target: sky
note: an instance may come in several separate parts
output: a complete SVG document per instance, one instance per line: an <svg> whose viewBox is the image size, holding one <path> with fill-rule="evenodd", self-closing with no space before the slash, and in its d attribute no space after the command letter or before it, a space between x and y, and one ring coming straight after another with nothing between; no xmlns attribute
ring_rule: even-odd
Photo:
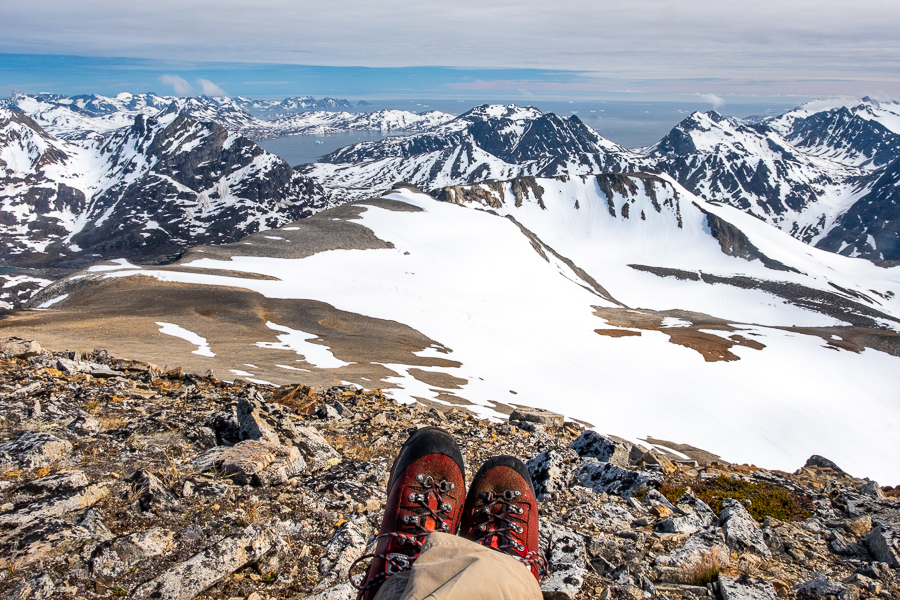
<svg viewBox="0 0 900 600"><path fill-rule="evenodd" d="M79 85L84 92L145 91L192 93L218 89L233 96L272 97L298 94L387 97L482 97L512 93L556 98L657 97L669 99L686 94L710 94L718 97L793 96L808 98L834 95L900 97L900 3L895 0L643 0L620 1L466 0L345 0L330 2L299 0L156 0L152 3L124 3L119 0L0 0L0 92L41 90L72 94Z"/></svg>

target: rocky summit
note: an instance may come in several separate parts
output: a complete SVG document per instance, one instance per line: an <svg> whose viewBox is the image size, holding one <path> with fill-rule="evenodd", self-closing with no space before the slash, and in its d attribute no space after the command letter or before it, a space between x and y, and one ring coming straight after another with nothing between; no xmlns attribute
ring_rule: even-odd
<svg viewBox="0 0 900 600"><path fill-rule="evenodd" d="M545 599L603 598L838 599L900 598L900 490L853 477L825 457L813 456L794 474L726 463L713 454L690 446L649 439L645 446L597 433L547 411L518 407L504 420L481 420L459 407L398 403L373 390L339 386L315 389L301 384L276 387L218 380L209 375L113 357L100 349L88 354L49 351L30 340L10 339L0 343L0 515L0 596L20 600L57 598L222 599L315 598L319 600L349 600L356 594L348 582L348 568L371 546L382 516L390 465L407 434L422 426L440 426L456 437L464 453L469 478L490 455L512 454L527 462L540 500L542 550L551 568L542 585Z"/></svg>

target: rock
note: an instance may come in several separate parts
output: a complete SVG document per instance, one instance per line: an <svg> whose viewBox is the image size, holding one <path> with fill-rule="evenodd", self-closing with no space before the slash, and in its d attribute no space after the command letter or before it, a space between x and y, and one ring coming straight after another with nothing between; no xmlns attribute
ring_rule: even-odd
<svg viewBox="0 0 900 600"><path fill-rule="evenodd" d="M571 529L551 523L542 523L542 530L545 534L547 551L544 553L548 561L548 576L541 584L541 589L546 600L573 600L578 594L582 586L587 573L585 544L583 538Z"/></svg>
<svg viewBox="0 0 900 600"><path fill-rule="evenodd" d="M169 569L154 579L138 587L130 596L133 600L142 600L152 598L156 600L190 600L207 588L243 567L256 561L270 551L277 536L271 529L256 530L253 526L249 526L241 532L227 538Z"/></svg>
<svg viewBox="0 0 900 600"><path fill-rule="evenodd" d="M900 568L900 536L896 530L886 527L876 527L869 532L865 539L865 543L872 555L877 561L888 564L892 569Z"/></svg>
<svg viewBox="0 0 900 600"><path fill-rule="evenodd" d="M594 458L586 458L580 467L574 471L574 477L582 485L591 489L597 493L604 493L616 495L627 498L638 491L658 482L662 478L659 474L622 468L611 463L602 462Z"/></svg>
<svg viewBox="0 0 900 600"><path fill-rule="evenodd" d="M564 419L563 415L539 408L521 407L514 410L509 416L509 421L521 421L537 423L549 427L562 427L564 423Z"/></svg>
<svg viewBox="0 0 900 600"><path fill-rule="evenodd" d="M845 474L845 472L841 469L832 461L819 455L812 455L805 463L804 467L813 467L827 468L832 470L838 474Z"/></svg>
<svg viewBox="0 0 900 600"><path fill-rule="evenodd" d="M56 590L56 587L49 575L43 574L34 576L30 579L19 584L10 593L9 600L43 600L52 596Z"/></svg>
<svg viewBox="0 0 900 600"><path fill-rule="evenodd" d="M145 531L123 536L101 545L95 550L91 559L91 572L93 576L115 578L132 566L147 558L163 555L172 548L174 536L171 531L159 527L155 527Z"/></svg>
<svg viewBox="0 0 900 600"><path fill-rule="evenodd" d="M797 600L812 600L830 598L836 598L839 600L854 600L859 597L858 591L854 588L849 588L840 583L829 580L823 575L818 575L813 579L800 584L794 588Z"/></svg>
<svg viewBox="0 0 900 600"><path fill-rule="evenodd" d="M654 449L652 449L641 456L635 463L644 466L654 466L659 468L664 474L672 474L676 469L674 463L666 456L662 453Z"/></svg>
<svg viewBox="0 0 900 600"><path fill-rule="evenodd" d="M710 529L699 531L689 536L684 544L665 555L657 556L653 562L661 581L673 583L682 583L692 581L698 571L728 565L730 558L730 551L726 544L721 529Z"/></svg>
<svg viewBox="0 0 900 600"><path fill-rule="evenodd" d="M685 494L679 499L677 507L679 511L687 514L666 519L658 523L656 527L658 531L669 533L692 533L716 525L717 517L710 507L703 501L689 494Z"/></svg>
<svg viewBox="0 0 900 600"><path fill-rule="evenodd" d="M259 559L256 566L257 571L261 576L266 577L279 572L284 564L290 558L290 546L281 537L276 535L273 539L272 549Z"/></svg>
<svg viewBox="0 0 900 600"><path fill-rule="evenodd" d="M723 509L719 516L719 524L723 529L728 547L740 552L752 552L767 558L771 557L771 553L765 542L762 532L758 524L740 502L726 497L723 501Z"/></svg>
<svg viewBox="0 0 900 600"><path fill-rule="evenodd" d="M97 542L104 542L110 540L114 537L103 521L99 512L92 508L86 511L79 522L79 525L86 530L90 537Z"/></svg>
<svg viewBox="0 0 900 600"><path fill-rule="evenodd" d="M131 494L134 498L140 511L158 510L167 511L178 507L177 500L154 474L142 469L134 472L126 481L131 483Z"/></svg>
<svg viewBox="0 0 900 600"><path fill-rule="evenodd" d="M304 600L353 600L357 595L357 591L347 580L345 582L335 585L320 592L314 595L309 596Z"/></svg>
<svg viewBox="0 0 900 600"><path fill-rule="evenodd" d="M595 458L602 462L609 462L622 467L627 467L629 463L629 455L631 448L620 442L615 441L592 430L586 430L569 446L582 457L590 457Z"/></svg>
<svg viewBox="0 0 900 600"><path fill-rule="evenodd" d="M316 430L311 427L294 426L296 435L290 436L287 441L297 447L303 456L311 472L315 473L331 467L341 462L341 456Z"/></svg>
<svg viewBox="0 0 900 600"><path fill-rule="evenodd" d="M881 487L876 481L868 481L857 488L860 493L877 500L883 500L885 496Z"/></svg>
<svg viewBox="0 0 900 600"><path fill-rule="evenodd" d="M323 590L345 578L353 562L365 553L369 536L372 532L371 527L363 517L359 516L342 525L327 544L324 554L319 558L318 571L321 579L314 590Z"/></svg>
<svg viewBox="0 0 900 600"><path fill-rule="evenodd" d="M245 397L240 399L237 408L237 418L240 425L239 435L241 440L253 440L275 444L281 443L271 419L263 407L264 403L257 399L253 401Z"/></svg>
<svg viewBox="0 0 900 600"><path fill-rule="evenodd" d="M20 468L35 469L49 466L71 454L73 447L71 443L46 432L28 431L0 445L0 464L17 463Z"/></svg>
<svg viewBox="0 0 900 600"><path fill-rule="evenodd" d="M718 578L718 584L719 590L722 600L777 600L778 596L774 587L771 583L761 579L753 578L743 575L737 578L729 577L720 574Z"/></svg>
<svg viewBox="0 0 900 600"><path fill-rule="evenodd" d="M109 495L109 489L103 484L80 488L73 493L62 497L50 496L37 501L28 503L0 516L0 526L9 527L21 527L40 522L62 517L72 512L88 508Z"/></svg>
<svg viewBox="0 0 900 600"><path fill-rule="evenodd" d="M564 448L557 450L549 450L541 453L526 463L526 467L530 474L536 495L539 501L545 501L554 497L560 490L565 489L571 484L573 465L580 461L578 454L572 450Z"/></svg>
<svg viewBox="0 0 900 600"><path fill-rule="evenodd" d="M306 464L297 448L276 443L247 440L230 447L214 447L197 457L191 464L200 471L219 470L239 485L267 486L285 484L290 478L306 471Z"/></svg>
<svg viewBox="0 0 900 600"><path fill-rule="evenodd" d="M323 419L338 419L342 417L333 405L324 405L316 408L316 414L318 418Z"/></svg>
<svg viewBox="0 0 900 600"><path fill-rule="evenodd" d="M56 368L60 371L67 374L83 373L100 378L107 378L125 375L123 372L114 370L105 365L97 363L81 362L60 358L57 362Z"/></svg>
<svg viewBox="0 0 900 600"><path fill-rule="evenodd" d="M24 359L39 355L42 351L41 346L36 341L26 340L16 337L11 337L0 344L0 353L8 358L17 358Z"/></svg>
<svg viewBox="0 0 900 600"><path fill-rule="evenodd" d="M79 415L67 425L68 429L81 436L93 436L100 432L102 426L100 422L85 411L79 411Z"/></svg>
<svg viewBox="0 0 900 600"><path fill-rule="evenodd" d="M88 481L83 471L76 470L57 473L33 480L22 486L22 490L30 494L37 495L44 495L49 494L60 495L67 492L70 492L88 485Z"/></svg>
<svg viewBox="0 0 900 600"><path fill-rule="evenodd" d="M874 579L868 577L860 573L855 573L843 581L844 584L852 585L862 591L869 595L876 596L880 594L883 588L880 582Z"/></svg>
<svg viewBox="0 0 900 600"><path fill-rule="evenodd" d="M866 515L849 521L845 526L848 531L856 535L861 536L867 534L872 528L872 520L870 516Z"/></svg>

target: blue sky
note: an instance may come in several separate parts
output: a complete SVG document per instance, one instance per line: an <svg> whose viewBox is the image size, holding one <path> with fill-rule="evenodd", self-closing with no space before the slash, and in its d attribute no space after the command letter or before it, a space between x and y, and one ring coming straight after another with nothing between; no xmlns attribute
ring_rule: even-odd
<svg viewBox="0 0 900 600"><path fill-rule="evenodd" d="M138 91L173 92L159 79L179 77L199 92L203 78L229 94L271 98L302 94L356 98L405 97L480 98L498 97L675 99L684 95L710 94L725 97L809 97L834 95L900 97L900 3L895 0L645 0L616 1L456 0L452 3L434 0L343 0L339 3L302 0L157 0L152 3L124 3L119 0L31 0L27 2L0 1L0 94L15 90L68 93Z"/></svg>

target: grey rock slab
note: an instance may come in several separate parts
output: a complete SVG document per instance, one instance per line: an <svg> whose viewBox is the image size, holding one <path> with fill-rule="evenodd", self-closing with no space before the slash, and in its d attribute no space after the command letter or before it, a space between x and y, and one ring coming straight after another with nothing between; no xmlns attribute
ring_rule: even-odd
<svg viewBox="0 0 900 600"><path fill-rule="evenodd" d="M353 600L357 595L357 590L348 582L344 582L323 590L306 598L306 600Z"/></svg>
<svg viewBox="0 0 900 600"><path fill-rule="evenodd" d="M21 506L16 506L9 512L0 515L0 526L13 527L20 527L46 520L62 517L72 512L88 508L109 495L109 490L104 484L82 487L70 495L62 498L52 496Z"/></svg>
<svg viewBox="0 0 900 600"><path fill-rule="evenodd" d="M256 530L252 525L241 532L225 539L171 568L154 579L138 587L130 596L134 600L143 600L151 598L155 600L190 600L209 587L243 567L256 561L266 554L273 546L276 535L271 529Z"/></svg>
<svg viewBox="0 0 900 600"><path fill-rule="evenodd" d="M592 430L586 430L569 446L581 456L595 458L602 462L609 462L623 467L628 466L631 448L625 444L611 439Z"/></svg>
<svg viewBox="0 0 900 600"><path fill-rule="evenodd" d="M116 538L105 544L100 545L94 552L90 562L92 575L96 577L106 577L115 578L133 565L145 559L164 554L173 547L174 534L170 531L159 527L155 527L145 531L139 532Z"/></svg>
<svg viewBox="0 0 900 600"><path fill-rule="evenodd" d="M244 440L254 440L276 444L280 444L281 440L275 431L277 427L268 413L263 407L265 403L260 400L244 398L240 399L237 408L237 418L240 425L240 438Z"/></svg>
<svg viewBox="0 0 900 600"><path fill-rule="evenodd" d="M509 421L521 421L537 423L547 426L554 427L562 427L564 423L564 416L544 409L527 407L521 407L514 410L509 416Z"/></svg>
<svg viewBox="0 0 900 600"><path fill-rule="evenodd" d="M656 527L658 531L668 533L693 533L711 527L717 523L717 516L706 503L690 494L685 494L679 499L676 507L683 515L661 520Z"/></svg>
<svg viewBox="0 0 900 600"><path fill-rule="evenodd" d="M10 592L8 600L43 600L52 596L56 590L56 586L48 574L40 574L15 586Z"/></svg>
<svg viewBox="0 0 900 600"><path fill-rule="evenodd" d="M71 454L73 447L71 443L47 432L28 431L0 445L0 464L16 463L20 468L35 469L49 466Z"/></svg>
<svg viewBox="0 0 900 600"><path fill-rule="evenodd" d="M767 558L771 557L771 553L765 542L762 532L758 524L740 502L731 498L723 500L723 509L719 516L719 524L723 529L728 546L735 550L743 552L752 552Z"/></svg>
<svg viewBox="0 0 900 600"><path fill-rule="evenodd" d="M263 486L284 484L292 477L302 473L306 470L306 464L297 448L276 443L247 440L230 447L214 447L199 456L192 462L193 466L203 471L218 470L230 477L239 485L248 485Z"/></svg>
<svg viewBox="0 0 900 600"><path fill-rule="evenodd" d="M851 600L858 597L858 591L854 588L849 588L841 583L830 580L823 575L818 575L812 579L795 586L794 591L798 600L806 600L827 599L836 598L840 600Z"/></svg>
<svg viewBox="0 0 900 600"><path fill-rule="evenodd" d="M546 556L548 563L548 575L541 584L542 596L547 600L573 600L580 591L587 573L586 564L586 550L583 538L571 529L560 525L545 522L547 551Z"/></svg>
<svg viewBox="0 0 900 600"><path fill-rule="evenodd" d="M565 448L544 451L526 463L526 467L529 471L537 498L542 501L552 498L561 490L569 487L572 479L573 464L577 465L580 461L578 454L572 450Z"/></svg>
<svg viewBox="0 0 900 600"><path fill-rule="evenodd" d="M321 578L314 590L319 591L333 585L346 576L352 563L365 553L369 537L372 533L372 528L366 519L360 515L341 526L328 542L323 555L319 558L318 569Z"/></svg>
<svg viewBox="0 0 900 600"><path fill-rule="evenodd" d="M628 498L633 494L648 487L662 479L662 475L658 473L626 469L610 463L602 462L594 458L587 458L574 472L575 479L583 486L591 489L597 493L606 493Z"/></svg>
<svg viewBox="0 0 900 600"><path fill-rule="evenodd" d="M286 442L297 447L303 456L311 472L317 472L331 467L341 462L341 456L318 431L311 427L295 426L296 435L287 437Z"/></svg>
<svg viewBox="0 0 900 600"><path fill-rule="evenodd" d="M100 378L107 378L119 376L125 376L124 372L114 370L103 364L86 362L74 361L68 359L60 358L57 362L57 369L67 374L82 373L91 375Z"/></svg>
<svg viewBox="0 0 900 600"><path fill-rule="evenodd" d="M59 495L65 492L70 492L82 487L86 487L89 483L83 471L76 470L58 473L39 478L25 484L22 488L25 492L35 495L41 495L52 494Z"/></svg>
<svg viewBox="0 0 900 600"><path fill-rule="evenodd" d="M99 420L95 419L88 413L84 411L80 411L80 414L73 419L67 426L68 429L81 436L94 436L101 430L102 426Z"/></svg>
<svg viewBox="0 0 900 600"><path fill-rule="evenodd" d="M765 580L743 576L735 578L719 575L718 580L719 592L723 600L777 600L777 594L773 585Z"/></svg>
<svg viewBox="0 0 900 600"><path fill-rule="evenodd" d="M872 555L877 561L888 564L892 568L900 568L900 535L896 529L885 527L876 527L869 532L865 539L865 543Z"/></svg>

